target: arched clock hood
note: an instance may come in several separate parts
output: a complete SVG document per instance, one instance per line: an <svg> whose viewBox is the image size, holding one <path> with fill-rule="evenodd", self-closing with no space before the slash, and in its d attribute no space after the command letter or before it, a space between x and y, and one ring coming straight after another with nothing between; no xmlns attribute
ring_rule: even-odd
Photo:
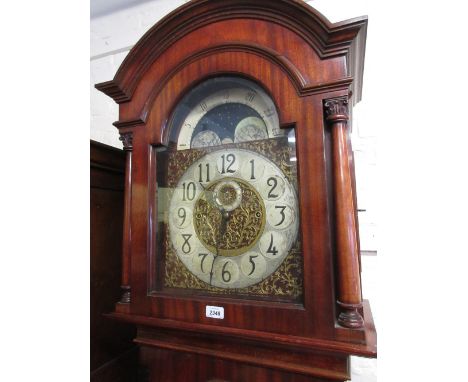
<svg viewBox="0 0 468 382"><path fill-rule="evenodd" d="M181 40L190 33L209 24L230 20L252 18L263 20L269 23L280 25L301 38L314 51L296 51L294 45L279 47L273 41L252 41L251 37L243 38L239 29L239 35L233 34L228 36L224 34L213 35L207 42L196 47L189 47L179 53L181 58L192 57L216 46L247 47L258 47L279 60L294 73L298 88L303 92L307 92L307 88L312 88L321 84L320 79L314 76L314 69L312 65L303 65L314 56L322 60L344 57L347 79L352 87L356 103L361 97L364 55L367 29L367 16L359 17L336 23L331 23L319 12L300 0L278 0L274 1L264 0L226 0L220 1L196 0L189 2L170 13L151 28L132 48L118 70L113 80L97 84L96 88L115 100L118 104L128 102L134 97L137 88L144 75L172 45ZM157 80L161 81L165 77L161 76ZM262 32L268 34L267 29Z"/></svg>
<svg viewBox="0 0 468 382"><path fill-rule="evenodd" d="M150 380L193 381L221 380L254 381L286 380L327 382L349 380L349 355L376 357L376 335L369 303L362 298L359 238L353 156L349 131L352 107L361 97L367 18L361 17L333 24L302 0L193 0L176 9L151 28L132 48L112 80L95 86L119 104L119 120L113 124L119 129L126 156L122 270L122 295L110 317L138 326L137 343L141 345L141 364L149 370ZM251 240L238 245L231 252L219 246L237 209L255 205L252 214L260 219ZM295 287L294 298L286 299L269 278L278 273ZM222 193L232 195L220 204L221 219L209 203L209 191L221 200ZM298 273L284 270L294 250ZM191 277L191 281L171 280L172 270ZM250 295L241 291L264 283L266 287ZM219 225L215 235L209 230ZM240 261L228 256L244 256Z"/></svg>

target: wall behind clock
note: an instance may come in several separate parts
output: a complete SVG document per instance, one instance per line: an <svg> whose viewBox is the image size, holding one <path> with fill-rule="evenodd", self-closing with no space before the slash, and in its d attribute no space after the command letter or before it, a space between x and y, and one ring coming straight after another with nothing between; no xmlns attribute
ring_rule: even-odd
<svg viewBox="0 0 468 382"><path fill-rule="evenodd" d="M94 84L112 79L118 68L132 47L150 27L175 8L187 2L186 0L91 0L90 92L91 104L90 139L115 147L122 148L116 128L112 124L118 117L118 107L113 100L94 88ZM378 327L377 297L376 293L377 263L375 183L376 179L376 128L370 117L373 100L371 96L374 88L381 85L373 80L373 63L378 60L373 54L373 46L377 43L372 32L372 15L370 15L367 43L363 87L363 100L355 106L353 114L354 124L352 134L352 140L356 164L356 176L357 186L363 273L362 271L364 297L372 301L374 319ZM321 12L332 22L336 22L362 15L369 14L368 2L364 0L312 0L307 2ZM353 357L352 362L353 382L376 382L376 361Z"/></svg>

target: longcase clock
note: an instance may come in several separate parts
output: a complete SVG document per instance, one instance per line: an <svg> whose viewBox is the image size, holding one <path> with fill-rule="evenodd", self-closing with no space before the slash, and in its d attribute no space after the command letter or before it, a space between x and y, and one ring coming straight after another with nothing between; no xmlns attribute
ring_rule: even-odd
<svg viewBox="0 0 468 382"><path fill-rule="evenodd" d="M376 339L369 303L361 299L360 260L353 159L349 136L351 107L360 100L367 19L362 17L333 25L303 1L194 0L177 9L151 28L131 50L113 80L95 86L119 103L119 121L115 122L127 153L122 278L122 297L109 317L137 325L136 343L140 344L140 365L147 381L344 381L349 379L349 355L376 357Z"/></svg>

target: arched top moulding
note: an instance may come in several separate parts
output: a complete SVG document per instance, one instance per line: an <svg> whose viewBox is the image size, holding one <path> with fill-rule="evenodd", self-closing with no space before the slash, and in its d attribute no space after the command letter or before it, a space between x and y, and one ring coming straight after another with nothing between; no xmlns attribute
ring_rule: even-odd
<svg viewBox="0 0 468 382"><path fill-rule="evenodd" d="M301 0L225 0L221 1L205 0L192 0L169 14L151 28L138 42L131 50L121 65L113 80L97 84L96 88L112 98L119 104L131 101L134 92L145 73L158 58L175 43L190 33L209 24L234 19L257 19L276 24L288 29L308 43L320 61L337 57L346 57L346 77L333 79L336 82L353 79L351 87L354 104L360 100L361 94L364 56L367 26L367 17L361 17L336 23L330 23L324 16ZM302 90L310 84L301 82Z"/></svg>

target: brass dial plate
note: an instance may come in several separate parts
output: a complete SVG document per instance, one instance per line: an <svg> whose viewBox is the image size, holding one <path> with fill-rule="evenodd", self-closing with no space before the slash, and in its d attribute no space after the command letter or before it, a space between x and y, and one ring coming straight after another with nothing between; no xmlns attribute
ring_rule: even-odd
<svg viewBox="0 0 468 382"><path fill-rule="evenodd" d="M232 147L228 147L199 154L194 153L195 158L181 174L171 199L169 222L169 242L173 252L190 273L200 280L212 287L224 289L242 289L261 283L276 271L288 256L297 240L298 230L298 207L296 191L287 174L271 160L255 151L240 149L239 144ZM219 185L228 185L231 181L241 190L242 200L238 206L230 211L223 228L222 213L213 202L215 191ZM236 198L234 185L227 194L224 207L228 207ZM261 148L265 142L261 142L257 145Z"/></svg>

